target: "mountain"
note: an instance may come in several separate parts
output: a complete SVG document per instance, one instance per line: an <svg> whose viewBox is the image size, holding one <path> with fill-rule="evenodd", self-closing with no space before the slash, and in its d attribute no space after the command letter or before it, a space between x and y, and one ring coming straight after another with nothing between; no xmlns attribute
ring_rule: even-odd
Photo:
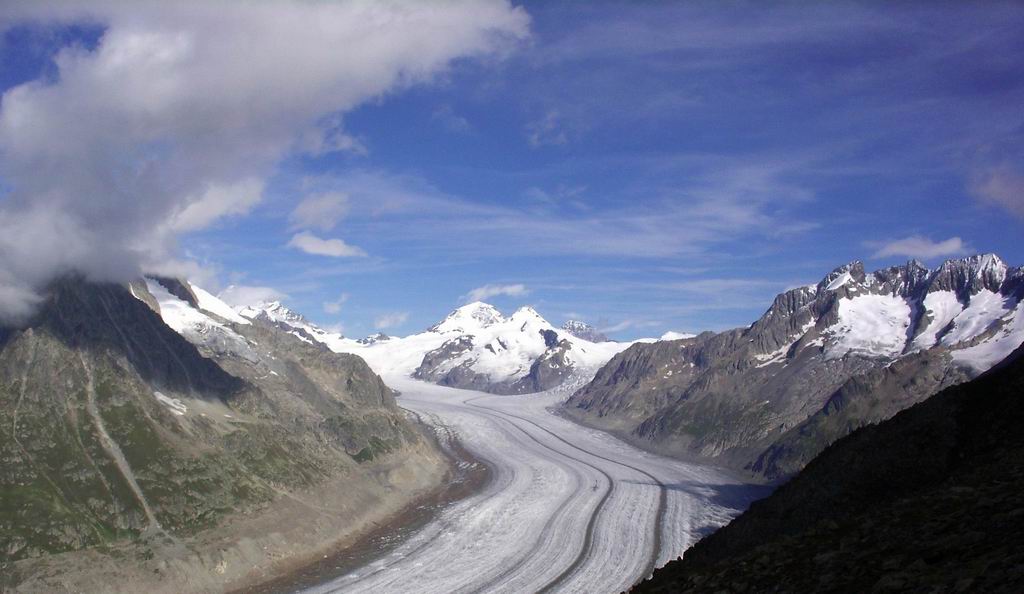
<svg viewBox="0 0 1024 594"><path fill-rule="evenodd" d="M365 337L357 340L358 343L366 345L372 345L381 342L385 341L390 340L391 337L383 333L379 332L379 333L372 334Z"/></svg>
<svg viewBox="0 0 1024 594"><path fill-rule="evenodd" d="M945 390L879 424L861 428L827 448L790 481L726 526L704 539L631 591L636 593L746 591L801 592L1024 592L1024 406L1024 348L1018 348L1003 365L972 381Z"/></svg>
<svg viewBox="0 0 1024 594"><path fill-rule="evenodd" d="M202 289L175 279L148 279L121 286L69 277L53 283L34 317L24 327L0 329L0 567L0 588L20 591L107 590L115 582L126 591L159 590L222 590L229 585L242 586L274 574L280 563L300 560L401 508L417 493L433 487L446 472L444 458L395 405L393 393L360 358L332 351L263 320L246 319ZM309 499L316 507L295 503Z"/></svg>
<svg viewBox="0 0 1024 594"><path fill-rule="evenodd" d="M835 269L818 283L780 293L765 314L751 326L715 334L709 332L687 339L634 345L616 356L565 404L565 413L581 422L616 433L639 446L672 455L705 460L775 479L794 473L831 442L865 424L880 421L946 387L970 379L1000 360L1024 341L1024 317L1020 300L1024 292L1024 270L1008 266L993 254L947 261L932 271L915 261L867 274L859 261Z"/></svg>
<svg viewBox="0 0 1024 594"><path fill-rule="evenodd" d="M516 394L538 392L559 386L572 387L589 380L597 369L615 354L628 347L628 343L601 342L595 343L554 327L532 308L523 306L507 318L492 305L477 301L458 308L424 332L404 337L373 336L358 341L318 328L276 301L238 309L238 314L247 319L264 319L289 333L324 345L335 352L355 353L363 357L377 373L405 375L446 386L479 390L500 394Z"/></svg>
<svg viewBox="0 0 1024 594"><path fill-rule="evenodd" d="M532 308L523 306L507 318L492 306L477 301L457 309L428 331L446 337L441 345L425 354L413 377L452 387L480 390L498 394L517 394L538 392L588 379L596 369L613 355L627 346L609 342L595 343L567 332L557 330Z"/></svg>
<svg viewBox="0 0 1024 594"><path fill-rule="evenodd" d="M561 329L573 336L587 341L596 343L609 341L608 337L591 325L585 322L576 320L569 320L563 323Z"/></svg>

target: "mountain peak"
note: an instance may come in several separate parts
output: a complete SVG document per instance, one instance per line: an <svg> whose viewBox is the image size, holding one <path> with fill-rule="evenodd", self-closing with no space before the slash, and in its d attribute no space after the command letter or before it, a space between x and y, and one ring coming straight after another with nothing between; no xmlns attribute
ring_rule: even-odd
<svg viewBox="0 0 1024 594"><path fill-rule="evenodd" d="M257 304L238 308L238 314L246 318L253 319L263 316L274 322L283 322L291 324L300 323L305 323L305 318L300 314L291 310L277 300L264 301Z"/></svg>
<svg viewBox="0 0 1024 594"><path fill-rule="evenodd" d="M485 328L505 320L504 316L492 305L479 301L475 301L460 307L448 314L444 320L428 329L433 332L468 332L474 329Z"/></svg>
<svg viewBox="0 0 1024 594"><path fill-rule="evenodd" d="M861 282L865 277L863 261L855 260L834 269L817 286L828 291L835 291L851 282Z"/></svg>
<svg viewBox="0 0 1024 594"><path fill-rule="evenodd" d="M1001 282L1005 276L1009 266L997 255L993 253L986 253L984 254L976 255L965 259L966 265L979 277L986 274L991 274L996 276Z"/></svg>
<svg viewBox="0 0 1024 594"><path fill-rule="evenodd" d="M991 253L985 253L959 258L947 260L931 274L931 290L952 290L963 296L975 294L983 289L998 292L1010 273L1009 267L998 255Z"/></svg>
<svg viewBox="0 0 1024 594"><path fill-rule="evenodd" d="M543 319L543 318L533 307L529 306L522 306L513 313L512 318L516 318L533 317Z"/></svg>
<svg viewBox="0 0 1024 594"><path fill-rule="evenodd" d="M610 339L602 333L593 326L585 322L578 320L567 320L560 328L573 336L591 342L606 342Z"/></svg>
<svg viewBox="0 0 1024 594"><path fill-rule="evenodd" d="M382 332L378 332L367 336L356 341L357 343L365 345L371 345L376 344L380 342L386 341L392 338L386 334Z"/></svg>

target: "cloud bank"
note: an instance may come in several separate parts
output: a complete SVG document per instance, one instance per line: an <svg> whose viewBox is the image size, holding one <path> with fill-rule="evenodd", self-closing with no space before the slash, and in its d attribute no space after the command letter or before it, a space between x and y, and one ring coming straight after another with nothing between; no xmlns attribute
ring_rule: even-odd
<svg viewBox="0 0 1024 594"><path fill-rule="evenodd" d="M881 245L873 255L874 258L883 258L897 256L902 256L924 260L947 256L960 256L972 250L966 245L960 237L953 237L943 241L936 242L922 236L911 236L895 240Z"/></svg>
<svg viewBox="0 0 1024 594"><path fill-rule="evenodd" d="M287 154L359 149L341 127L342 114L367 101L438 77L454 59L500 53L528 34L527 14L501 0L477 2L268 2L258 3L58 2L6 3L0 10L0 28L31 22L57 28L82 21L101 26L103 33L95 47L68 46L53 56L54 74L8 89L0 100L0 184L6 191L0 216L0 319L11 321L29 312L39 289L55 276L75 270L97 280L123 280L175 257L177 234L204 228L226 217L244 215L256 206L277 162ZM339 252L339 245L328 239L325 250Z"/></svg>
<svg viewBox="0 0 1024 594"><path fill-rule="evenodd" d="M362 249L348 244L340 239L323 239L307 231L303 231L294 235L287 245L311 255L316 255L340 258L345 257L361 257L367 255Z"/></svg>
<svg viewBox="0 0 1024 594"><path fill-rule="evenodd" d="M1024 174L1009 165L1002 165L990 169L975 176L970 185L970 190L975 197L988 204L1001 207L1010 213L1020 218L1024 218Z"/></svg>
<svg viewBox="0 0 1024 594"><path fill-rule="evenodd" d="M262 286L230 285L218 294L218 298L233 307L240 307L258 304L263 302L280 301L288 298L288 295L270 287Z"/></svg>
<svg viewBox="0 0 1024 594"><path fill-rule="evenodd" d="M339 313L344 305L350 297L348 293L342 293L336 300L330 301L325 301L322 305L324 311L329 314L335 315Z"/></svg>
<svg viewBox="0 0 1024 594"><path fill-rule="evenodd" d="M375 321L375 328L379 330L383 330L400 326L408 320L409 312L393 312L377 317Z"/></svg>
<svg viewBox="0 0 1024 594"><path fill-rule="evenodd" d="M291 213L289 220L292 229L314 228L326 231L333 229L337 224L349 211L349 200L346 194L339 192L327 192L320 194L315 194L307 197L300 202Z"/></svg>
<svg viewBox="0 0 1024 594"><path fill-rule="evenodd" d="M471 290L465 297L468 302L483 301L496 296L522 296L530 293L524 284L488 284Z"/></svg>

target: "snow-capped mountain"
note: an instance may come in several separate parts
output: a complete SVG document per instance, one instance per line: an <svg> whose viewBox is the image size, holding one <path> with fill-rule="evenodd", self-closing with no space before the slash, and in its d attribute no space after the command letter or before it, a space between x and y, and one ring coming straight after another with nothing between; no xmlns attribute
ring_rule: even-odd
<svg viewBox="0 0 1024 594"><path fill-rule="evenodd" d="M216 355L233 355L253 362L258 358L250 343L231 327L232 324L249 325L250 321L237 313L229 306L208 292L186 281L166 278L147 278L128 285L132 295L150 305L169 327L195 345L206 349Z"/></svg>
<svg viewBox="0 0 1024 594"><path fill-rule="evenodd" d="M358 343L366 345L372 345L381 342L385 341L390 340L391 337L384 333L378 332L357 340Z"/></svg>
<svg viewBox="0 0 1024 594"><path fill-rule="evenodd" d="M424 332L404 337L389 337L380 333L357 341L320 328L278 302L267 302L239 308L236 313L249 320L264 319L305 340L319 342L334 351L356 354L363 357L378 374L410 376L445 385L502 393L525 393L545 390L561 385L577 385L589 380L599 367L630 343L591 342L554 327L531 308L523 307L507 318L492 305L477 301L458 308Z"/></svg>
<svg viewBox="0 0 1024 594"><path fill-rule="evenodd" d="M701 457L774 477L793 472L830 442L862 424L882 420L950 385L970 379L1003 359L1024 341L1024 270L1008 266L994 254L950 260L931 271L916 261L868 273L859 260L837 268L817 283L781 293L761 318L748 327L681 340L636 345L612 359L591 382L567 401L567 413L586 423L617 432L642 446L675 454Z"/></svg>
<svg viewBox="0 0 1024 594"><path fill-rule="evenodd" d="M237 309L237 316L247 320L262 320L274 325L307 342L318 342L326 344L331 341L345 339L340 333L329 332L310 322L302 315L287 308L277 300L260 303L254 306L242 306Z"/></svg>
<svg viewBox="0 0 1024 594"><path fill-rule="evenodd" d="M473 333L500 323L506 320L501 313L492 305L478 301L470 303L451 312L440 322L430 327L428 331L438 333L447 333L451 332L462 333Z"/></svg>
<svg viewBox="0 0 1024 594"><path fill-rule="evenodd" d="M907 354L938 347L948 350L956 363L980 373L1005 357L1024 340L1024 318L1021 314L1021 298L1024 293L1024 273L1021 268L1010 268L995 254L987 254L948 261L932 271L916 261L866 274L862 262L856 261L836 269L817 284L796 289L779 296L770 311L751 328L756 332L765 329L758 346L775 349L757 354L764 363L784 362L793 347L819 346L828 360L850 355L892 361Z"/></svg>
<svg viewBox="0 0 1024 594"><path fill-rule="evenodd" d="M321 344L334 352L360 355L379 375L396 374L406 376L411 375L423 358L424 353L439 346L444 340L442 334L429 331L406 337L391 337L378 333L362 339L346 338L342 333L322 328L278 301L267 301L235 308L239 315L250 320L264 320L287 332L308 342Z"/></svg>
<svg viewBox="0 0 1024 594"><path fill-rule="evenodd" d="M593 326L585 322L577 320L569 320L562 324L562 329L571 335L584 340L597 343L609 341L608 337Z"/></svg>
<svg viewBox="0 0 1024 594"><path fill-rule="evenodd" d="M593 342L555 328L531 307L522 307L506 318L494 306L476 301L457 309L428 331L446 338L440 346L425 353L421 363L414 373L414 377L449 386L482 390L497 393L528 393L541 391L589 377L613 355L627 347L629 343Z"/></svg>

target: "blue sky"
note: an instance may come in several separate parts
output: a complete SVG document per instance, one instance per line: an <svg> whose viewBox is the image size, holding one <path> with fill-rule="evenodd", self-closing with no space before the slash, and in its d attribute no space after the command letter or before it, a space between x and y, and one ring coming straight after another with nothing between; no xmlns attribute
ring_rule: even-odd
<svg viewBox="0 0 1024 594"><path fill-rule="evenodd" d="M318 106L317 127L332 143L324 151L284 150L259 159L258 199L244 200L197 225L179 224L174 234L176 258L196 264L195 275L217 290L230 285L274 289L293 307L321 324L358 336L379 330L399 335L419 331L468 299L482 295L505 311L530 303L554 323L579 316L622 339L679 331L716 330L750 323L786 288L819 280L832 268L858 258L874 269L917 257L929 265L972 252L996 252L1013 265L1024 264L1024 7L1011 4L878 4L608 3L498 5L494 18L528 21L497 48L453 51L423 79L390 83L334 109ZM67 17L54 22L8 15L0 59L0 82L6 91L0 112L10 109L6 92L25 82L63 80L54 57L71 44L88 60L120 22ZM16 172L5 175L4 183L18 188Z"/></svg>

